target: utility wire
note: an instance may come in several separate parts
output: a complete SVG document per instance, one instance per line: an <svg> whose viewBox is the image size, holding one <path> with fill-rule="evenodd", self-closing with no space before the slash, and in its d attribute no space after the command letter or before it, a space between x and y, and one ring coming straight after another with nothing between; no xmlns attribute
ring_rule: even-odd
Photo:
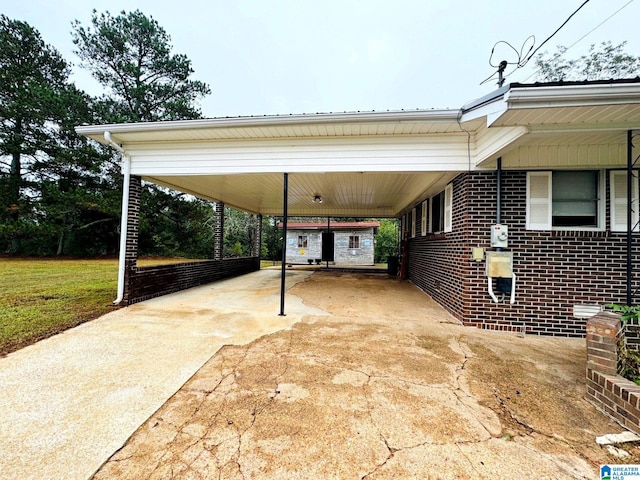
<svg viewBox="0 0 640 480"><path fill-rule="evenodd" d="M606 23L612 18L629 5L635 0L629 0L628 2L613 13L573 43L569 47L568 46L564 52L565 53L570 49L579 43L596 30ZM537 74L542 69L537 69L522 82L527 82L530 78ZM510 75L516 72L515 70L509 74Z"/></svg>
<svg viewBox="0 0 640 480"><path fill-rule="evenodd" d="M493 65L492 58L494 53L495 47L501 43L505 44L515 51L518 56L518 62L512 62L509 64L517 66L509 75L518 69L524 67L539 50L564 27L590 0L585 0L565 21L532 52L531 51L535 43L535 37L531 36L526 39L521 48L520 52L514 47L506 41L500 41L495 43L492 49L489 61L490 66L495 67L497 66ZM533 37L533 43L526 54L524 60L522 53L527 43ZM491 80L495 76L495 72L482 82L481 85Z"/></svg>
<svg viewBox="0 0 640 480"><path fill-rule="evenodd" d="M565 21L558 29L546 39L531 53L527 59L524 64L526 64L539 50L565 26L574 15L578 13L578 11L582 9L590 0L585 0Z"/></svg>

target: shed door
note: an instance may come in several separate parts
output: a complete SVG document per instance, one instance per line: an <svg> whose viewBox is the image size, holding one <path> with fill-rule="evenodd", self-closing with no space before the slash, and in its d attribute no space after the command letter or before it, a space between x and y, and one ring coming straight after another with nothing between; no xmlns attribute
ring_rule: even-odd
<svg viewBox="0 0 640 480"><path fill-rule="evenodd" d="M322 261L327 261L334 262L334 232L322 232Z"/></svg>

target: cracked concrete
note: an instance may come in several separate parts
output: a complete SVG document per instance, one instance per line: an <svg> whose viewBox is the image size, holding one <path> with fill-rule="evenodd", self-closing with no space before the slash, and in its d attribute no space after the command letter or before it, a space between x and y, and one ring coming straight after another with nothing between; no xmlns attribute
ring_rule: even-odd
<svg viewBox="0 0 640 480"><path fill-rule="evenodd" d="M290 295L287 302L288 316L277 316L279 301L279 272L264 270L249 275L211 284L137 304L117 311L0 358L0 477L14 479L87 479L159 408L204 364L225 344L246 344L264 335L285 329L306 314L322 315L322 311L305 306L298 297ZM186 443L197 427L188 424L191 415L198 415L198 408L206 407L207 392L224 392L238 383L237 372L244 368L243 355L236 354L223 362L224 375L200 379L189 393L178 392L175 398L183 400L187 410L172 414L176 422L158 424L174 441ZM287 272L287 287L309 276L310 272ZM194 443L188 453L193 456L200 445ZM160 461L160 451L154 451L150 457ZM170 467L177 473L182 467L177 464ZM251 347L241 347L240 354Z"/></svg>
<svg viewBox="0 0 640 480"><path fill-rule="evenodd" d="M185 478L210 479L383 479L596 478L598 464L620 462L594 443L596 436L621 430L584 400L585 342L581 339L544 338L466 329L414 286L383 277L319 272L292 288L291 293L324 315L307 315L288 329L259 338L245 346L224 346L183 387L144 423L126 444L103 465L93 479ZM631 457L628 462L637 464L640 458Z"/></svg>

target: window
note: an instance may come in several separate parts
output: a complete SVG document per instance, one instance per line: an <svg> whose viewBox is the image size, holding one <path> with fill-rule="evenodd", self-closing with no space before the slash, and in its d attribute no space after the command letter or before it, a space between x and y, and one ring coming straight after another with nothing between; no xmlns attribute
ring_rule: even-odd
<svg viewBox="0 0 640 480"><path fill-rule="evenodd" d="M627 192L627 171L610 171L610 190L611 204L610 215L611 231L627 231L627 207L628 203ZM633 175L632 182L632 204L631 202L633 232L638 232L639 210L638 196L639 188L638 178Z"/></svg>
<svg viewBox="0 0 640 480"><path fill-rule="evenodd" d="M431 198L431 232L452 232L452 184L448 184L444 191L443 191Z"/></svg>
<svg viewBox="0 0 640 480"><path fill-rule="evenodd" d="M358 236L349 236L349 248L352 249L359 249L360 247L360 237Z"/></svg>
<svg viewBox="0 0 640 480"><path fill-rule="evenodd" d="M421 236L425 236L430 229L428 227L428 217L429 217L428 213L429 207L429 199L426 200L422 202L421 211L422 215L421 228Z"/></svg>
<svg viewBox="0 0 640 480"><path fill-rule="evenodd" d="M416 209L415 206L412 210L411 215L411 237L415 239L416 233L416 226L417 220Z"/></svg>
<svg viewBox="0 0 640 480"><path fill-rule="evenodd" d="M536 230L565 229L596 229L602 227L602 202L600 202L602 191L599 171L581 171L529 172L527 176L527 229Z"/></svg>
<svg viewBox="0 0 640 480"><path fill-rule="evenodd" d="M305 235L301 235L299 236L298 237L298 248L307 248L308 246L308 237Z"/></svg>

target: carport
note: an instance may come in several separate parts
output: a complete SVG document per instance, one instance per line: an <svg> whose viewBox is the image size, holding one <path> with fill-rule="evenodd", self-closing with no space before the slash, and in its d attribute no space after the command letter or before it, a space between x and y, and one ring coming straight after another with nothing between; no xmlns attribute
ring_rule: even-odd
<svg viewBox="0 0 640 480"><path fill-rule="evenodd" d="M144 180L215 202L221 222L225 205L258 215L341 217L399 217L421 199L442 192L448 183L461 172L475 170L482 161L496 157L515 140L527 132L523 127L487 128L484 117L463 121L460 110L417 110L385 112L356 112L206 119L201 120L89 126L77 127L78 132L117 149L122 155L124 187L118 303L128 304L217 279L259 269L259 259L230 264L222 259L222 230L217 239L212 262L144 270L136 266L140 181ZM163 286L159 291L148 285ZM319 195L323 202L313 201Z"/></svg>
<svg viewBox="0 0 640 480"><path fill-rule="evenodd" d="M140 183L144 180L216 202L219 227L223 222L224 204L259 216L386 217L402 219L403 238L407 238L407 277L464 323L482 328L515 330L541 334L584 336L585 315L608 303L633 303L633 292L638 288L636 235L639 156L637 142L640 114L640 79L507 85L459 109L328 113L204 119L187 121L89 126L77 127L78 132L120 150L123 156L124 188L118 303L126 304L259 269L259 258L222 259L222 227L218 233L212 261L149 269L136 266ZM490 255L505 247L511 268L501 273L509 279L520 278L506 303L490 292L501 290L487 270ZM492 224L509 227L508 246L494 244ZM590 251L590 262L584 262L584 252Z"/></svg>

